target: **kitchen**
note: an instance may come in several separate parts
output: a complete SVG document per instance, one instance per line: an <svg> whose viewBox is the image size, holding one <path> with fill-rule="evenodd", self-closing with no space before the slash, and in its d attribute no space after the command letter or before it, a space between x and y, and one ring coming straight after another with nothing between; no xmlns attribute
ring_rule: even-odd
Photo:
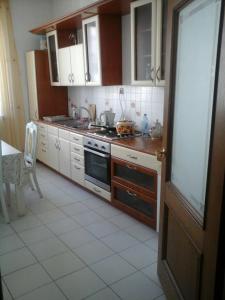
<svg viewBox="0 0 225 300"><path fill-rule="evenodd" d="M200 258L210 250L202 241L209 233L203 225L203 216L210 220L209 206L212 201L205 205L205 199L210 182L206 175L209 158L213 160L209 150L211 128L217 88L216 54L219 53L222 28L218 21L223 11L220 1L194 0L186 8L182 0L181 9L172 1L139 0L135 1L103 0L91 3L72 1L53 1L29 4L24 0L20 3L12 0L10 6L22 77L22 85L28 96L25 108L25 119L33 121L37 126L37 193L24 188L25 200L29 212L18 220L13 219L10 225L25 245L24 253L32 263L24 264L25 270L3 264L3 289L10 299L29 299L57 297L63 299L198 299L204 299L207 266ZM15 284L17 276L27 276L32 270L46 277L43 285L31 279L30 287L23 282ZM187 99L180 96L188 93L194 84L193 96L189 100L195 107L189 132L187 128ZM188 63L178 64L189 60L189 53L195 68L195 74L202 78L202 83L197 86L195 77L191 78ZM20 246L16 252L0 254L0 261L18 258ZM171 44L176 33L179 52L176 59L170 53L176 49ZM27 14L23 26L19 26L24 15L24 10L31 13L35 10L37 14L30 21ZM180 263L186 258L192 269L184 279L185 270ZM175 107L169 104L178 93L183 102ZM172 128L170 124L172 117L171 106L175 112L173 134L174 143L171 147ZM181 161L180 152L190 156L190 163ZM196 37L202 36L199 42L195 38L190 24L197 26ZM203 58L199 53L205 42L208 47ZM171 23L175 12L179 15L180 23ZM188 41L192 38L194 42L190 52L186 51ZM202 126L197 126L196 121L202 111ZM202 267L202 284L196 284L200 277L200 263ZM213 293L216 277L208 289ZM183 256L176 252L180 247L185 249ZM197 104L193 101L198 98L208 100ZM172 168L172 178L168 177L168 169ZM100 257L92 262L94 256L99 252ZM54 264L63 270L52 270ZM185 147L184 136L186 141L194 141ZM84 280L89 282L90 287L84 286ZM183 29L174 31L172 25ZM165 163L173 155L172 163ZM159 255L157 277L157 251ZM180 77L175 80L175 70ZM218 218L217 231L221 225ZM192 153L195 147L200 151ZM65 216L71 227L65 223ZM209 67L213 70L210 78ZM208 40L205 33L209 29ZM214 13L209 15L210 8ZM109 253L101 256L101 252ZM197 53L195 60L193 53ZM28 225L33 222L37 225Z"/></svg>

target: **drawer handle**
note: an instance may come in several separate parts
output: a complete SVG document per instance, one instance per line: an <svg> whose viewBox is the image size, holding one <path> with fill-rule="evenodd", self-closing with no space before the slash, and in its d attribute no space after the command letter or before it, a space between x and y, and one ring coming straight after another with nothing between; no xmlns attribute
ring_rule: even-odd
<svg viewBox="0 0 225 300"><path fill-rule="evenodd" d="M78 148L74 148L75 151L80 151L80 149Z"/></svg>
<svg viewBox="0 0 225 300"><path fill-rule="evenodd" d="M136 170L138 168L128 165L126 165L126 167L132 170Z"/></svg>
<svg viewBox="0 0 225 300"><path fill-rule="evenodd" d="M81 168L76 166L73 166L76 168L74 169L81 170Z"/></svg>
<svg viewBox="0 0 225 300"><path fill-rule="evenodd" d="M44 146L46 146L46 143L42 143L44 142L40 143Z"/></svg>
<svg viewBox="0 0 225 300"><path fill-rule="evenodd" d="M72 138L76 141L79 141L79 138L74 137Z"/></svg>
<svg viewBox="0 0 225 300"><path fill-rule="evenodd" d="M80 162L81 160L77 158L74 158L74 160Z"/></svg>
<svg viewBox="0 0 225 300"><path fill-rule="evenodd" d="M133 156L130 154L126 156L130 157L129 158L137 160L139 158L137 156Z"/></svg>
<svg viewBox="0 0 225 300"><path fill-rule="evenodd" d="M101 193L101 190L98 189L94 187L93 190L97 192L97 193Z"/></svg>
<svg viewBox="0 0 225 300"><path fill-rule="evenodd" d="M125 191L127 192L127 194L133 197L134 197L138 196L136 194L129 191L129 190Z"/></svg>
<svg viewBox="0 0 225 300"><path fill-rule="evenodd" d="M47 135L41 134L41 137L45 138L46 136Z"/></svg>
<svg viewBox="0 0 225 300"><path fill-rule="evenodd" d="M46 153L46 150L42 149L41 150L41 151Z"/></svg>

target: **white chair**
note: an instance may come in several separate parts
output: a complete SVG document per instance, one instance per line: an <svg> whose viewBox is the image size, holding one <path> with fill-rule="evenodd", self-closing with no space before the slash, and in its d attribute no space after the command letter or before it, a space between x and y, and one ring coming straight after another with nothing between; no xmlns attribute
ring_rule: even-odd
<svg viewBox="0 0 225 300"><path fill-rule="evenodd" d="M3 171L2 166L2 142L0 139L0 196L1 204L3 215L5 219L6 223L9 223L9 217L6 203L3 191L3 174L2 169Z"/></svg>
<svg viewBox="0 0 225 300"><path fill-rule="evenodd" d="M34 190L34 185L40 196L40 198L43 198L43 196L37 180L36 173L36 161L37 143L38 133L36 124L32 122L29 123L27 123L26 128L25 144L24 159L24 165L22 171L22 176L21 185L24 185L28 180L31 185L32 189Z"/></svg>

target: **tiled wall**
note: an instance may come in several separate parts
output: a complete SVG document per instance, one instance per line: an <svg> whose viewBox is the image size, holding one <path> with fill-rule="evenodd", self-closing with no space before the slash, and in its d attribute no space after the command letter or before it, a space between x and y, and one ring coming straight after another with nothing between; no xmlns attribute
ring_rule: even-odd
<svg viewBox="0 0 225 300"><path fill-rule="evenodd" d="M162 124L163 122L164 87L141 87L127 86L123 85L123 86L95 87L79 87L69 88L69 108L71 114L71 104L78 106L83 106L88 107L88 104L96 104L97 117L99 117L100 113L106 110L112 109L116 114L116 121L120 119L121 115L121 109L119 99L119 91L121 87L124 89L124 94L122 97L122 104L124 108L125 112L126 119L132 120L136 122L136 126L140 128L141 121L144 113L147 113L149 119L151 123L155 122L157 118Z"/></svg>

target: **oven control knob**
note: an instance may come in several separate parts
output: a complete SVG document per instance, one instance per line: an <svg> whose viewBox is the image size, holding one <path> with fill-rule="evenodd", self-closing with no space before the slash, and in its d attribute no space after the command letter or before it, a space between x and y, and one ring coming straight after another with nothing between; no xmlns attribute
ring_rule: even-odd
<svg viewBox="0 0 225 300"><path fill-rule="evenodd" d="M98 144L93 145L97 148L98 148Z"/></svg>
<svg viewBox="0 0 225 300"><path fill-rule="evenodd" d="M91 141L88 141L88 145L91 145L92 144Z"/></svg>
<svg viewBox="0 0 225 300"><path fill-rule="evenodd" d="M100 147L104 150L106 149L105 146Z"/></svg>

